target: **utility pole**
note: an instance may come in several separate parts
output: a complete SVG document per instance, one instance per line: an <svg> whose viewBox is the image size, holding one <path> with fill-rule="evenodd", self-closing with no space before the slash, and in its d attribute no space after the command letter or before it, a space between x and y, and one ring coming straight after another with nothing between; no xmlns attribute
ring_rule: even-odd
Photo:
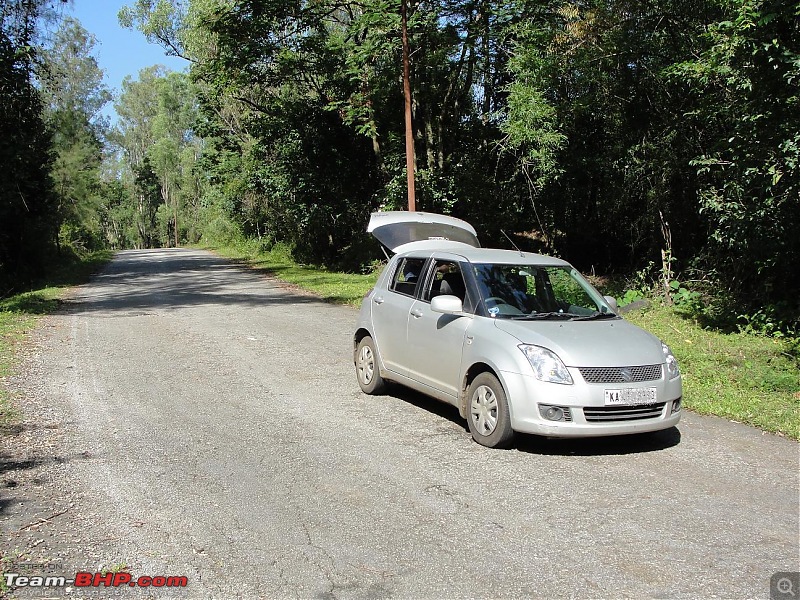
<svg viewBox="0 0 800 600"><path fill-rule="evenodd" d="M410 78L407 15L407 0L401 0L402 55L403 61L403 82L405 101L405 133L408 200L408 211L416 211L415 188L415 164L413 130L412 125L412 112Z"/></svg>

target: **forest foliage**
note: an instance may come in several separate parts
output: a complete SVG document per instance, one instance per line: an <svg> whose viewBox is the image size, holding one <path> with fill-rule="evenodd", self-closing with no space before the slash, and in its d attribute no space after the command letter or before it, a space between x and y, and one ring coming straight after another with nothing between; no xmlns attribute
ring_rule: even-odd
<svg viewBox="0 0 800 600"><path fill-rule="evenodd" d="M800 50L800 3L783 0L590 0L581 2L517 0L408 0L417 209L455 215L473 223L485 245L508 246L504 231L523 249L560 255L590 273L638 273L639 281L656 281L666 297L714 321L772 332L800 327ZM36 34L60 2L3 0L0 46L0 93L5 109L0 117L0 166L15 176L0 183L0 284L10 289L36 268L47 248L67 244L86 247L139 248L250 238L265 246L288 244L297 260L350 271L365 269L379 255L363 232L371 210L405 208L406 188L399 0L134 0L120 12L120 22L187 61L186 73L170 73L156 65L127 80L114 104L120 120L112 125L98 118L98 107L108 100L93 54L93 37L74 21L62 18L47 40Z"/></svg>

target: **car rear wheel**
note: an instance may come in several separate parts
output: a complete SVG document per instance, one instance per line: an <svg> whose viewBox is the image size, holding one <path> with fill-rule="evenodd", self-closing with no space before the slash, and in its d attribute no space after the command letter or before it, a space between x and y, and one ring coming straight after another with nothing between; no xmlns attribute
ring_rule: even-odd
<svg viewBox="0 0 800 600"><path fill-rule="evenodd" d="M356 356L355 363L358 382L363 392L370 394L380 394L385 388L385 383L380 374L377 357L372 337L366 336L359 343L356 350Z"/></svg>
<svg viewBox="0 0 800 600"><path fill-rule="evenodd" d="M482 445L493 448L504 448L509 446L513 440L514 434L511 424L506 394L498 379L492 373L481 373L473 380L468 389L468 411L467 416L469 428L474 440Z"/></svg>

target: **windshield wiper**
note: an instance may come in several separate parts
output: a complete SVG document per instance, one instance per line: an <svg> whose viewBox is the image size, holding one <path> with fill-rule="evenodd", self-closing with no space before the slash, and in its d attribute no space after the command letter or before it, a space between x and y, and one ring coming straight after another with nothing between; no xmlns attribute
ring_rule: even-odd
<svg viewBox="0 0 800 600"><path fill-rule="evenodd" d="M614 318L619 318L615 313L607 312L604 313L600 312L595 312L594 314L586 316L576 316L571 320L578 321L582 321L599 319Z"/></svg>
<svg viewBox="0 0 800 600"><path fill-rule="evenodd" d="M579 315L574 313L564 312L543 312L511 317L514 320L537 320L560 319L566 319L574 321L584 321L611 318L618 318L618 315L609 312L607 313L596 312L590 315Z"/></svg>
<svg viewBox="0 0 800 600"><path fill-rule="evenodd" d="M512 317L513 320L543 320L560 318L571 319L580 316L571 313L559 312L544 312L540 313L535 313Z"/></svg>

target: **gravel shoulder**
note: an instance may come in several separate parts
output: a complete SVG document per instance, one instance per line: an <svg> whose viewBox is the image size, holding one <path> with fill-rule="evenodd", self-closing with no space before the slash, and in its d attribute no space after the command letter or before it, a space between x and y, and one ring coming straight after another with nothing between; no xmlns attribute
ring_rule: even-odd
<svg viewBox="0 0 800 600"><path fill-rule="evenodd" d="M400 388L381 398L366 398L357 387L352 366L353 308L333 306L205 252L188 250L124 251L90 284L77 288L61 312L44 318L29 340L17 375L5 382L24 416L19 430L0 439L0 544L4 571L39 575L111 570L140 575L187 576L187 588L20 588L0 594L13 597L396 598L769 598L772 573L800 570L800 456L797 443L734 423L687 413L677 429L650 436L583 441L523 439L513 451L493 451L474 444L454 409Z"/></svg>

